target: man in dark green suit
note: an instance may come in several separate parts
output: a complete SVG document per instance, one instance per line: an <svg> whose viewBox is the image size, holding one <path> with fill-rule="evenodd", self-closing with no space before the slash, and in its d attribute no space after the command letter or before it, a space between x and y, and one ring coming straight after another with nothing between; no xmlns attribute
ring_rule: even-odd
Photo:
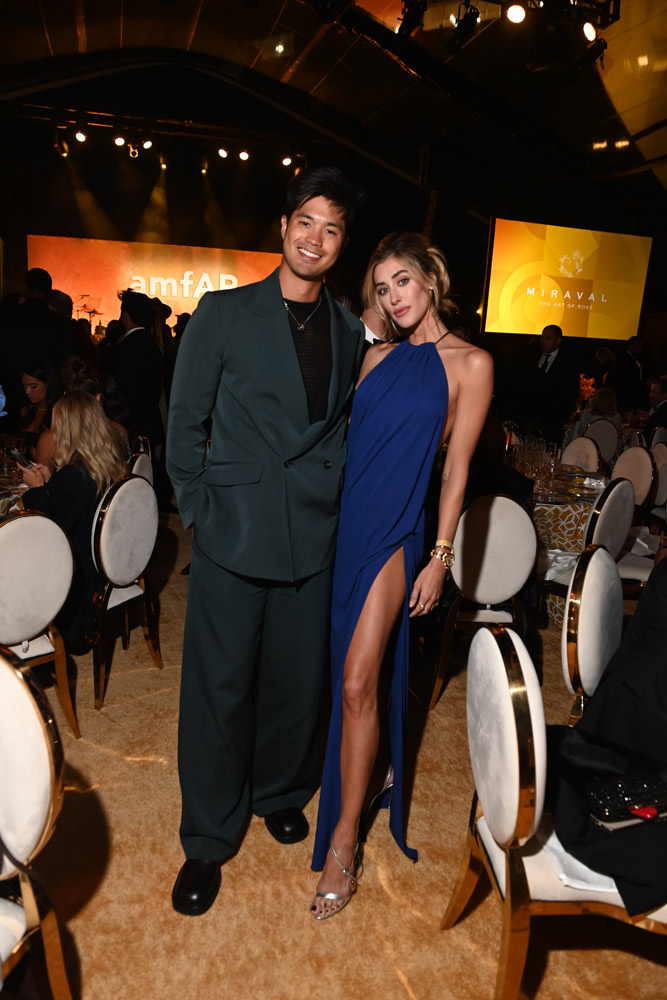
<svg viewBox="0 0 667 1000"><path fill-rule="evenodd" d="M305 839L309 828L302 809L317 788L319 773L318 722L328 647L330 584L345 447L346 416L363 349L363 324L333 300L322 281L344 248L359 193L336 168L322 168L292 179L281 224L283 258L277 270L261 283L205 295L188 324L180 346L170 399L167 464L185 527L195 529L184 640L179 729L179 769L183 806L180 834L186 858L171 896L175 910L196 916L212 905L220 885L220 865L237 851L251 812L263 817L270 833L282 844Z"/></svg>

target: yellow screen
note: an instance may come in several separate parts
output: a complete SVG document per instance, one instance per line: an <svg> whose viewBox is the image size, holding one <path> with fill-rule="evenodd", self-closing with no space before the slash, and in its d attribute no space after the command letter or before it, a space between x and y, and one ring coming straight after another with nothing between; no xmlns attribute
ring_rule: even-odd
<svg viewBox="0 0 667 1000"><path fill-rule="evenodd" d="M484 326L485 331L537 335L548 324L558 324L566 336L625 340L637 333L652 239L648 237L618 234L550 225L496 219L488 278Z"/></svg>

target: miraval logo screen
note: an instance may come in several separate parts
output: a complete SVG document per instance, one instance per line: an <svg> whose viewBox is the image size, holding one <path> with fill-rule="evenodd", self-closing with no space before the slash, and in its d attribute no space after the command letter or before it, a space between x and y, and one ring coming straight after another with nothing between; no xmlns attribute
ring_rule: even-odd
<svg viewBox="0 0 667 1000"><path fill-rule="evenodd" d="M492 231L490 262L487 275L483 316L484 332L502 332L538 335L546 324L560 324L566 336L612 339L625 339L637 331L652 241L650 237L571 228L523 221L496 219Z"/></svg>

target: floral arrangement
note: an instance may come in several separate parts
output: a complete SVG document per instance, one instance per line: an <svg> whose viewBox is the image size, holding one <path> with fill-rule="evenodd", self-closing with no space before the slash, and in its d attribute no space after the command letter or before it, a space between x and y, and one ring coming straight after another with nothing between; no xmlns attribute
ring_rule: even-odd
<svg viewBox="0 0 667 1000"><path fill-rule="evenodd" d="M582 372L579 377L579 397L580 405L588 401L595 394L595 378L593 377L588 378Z"/></svg>

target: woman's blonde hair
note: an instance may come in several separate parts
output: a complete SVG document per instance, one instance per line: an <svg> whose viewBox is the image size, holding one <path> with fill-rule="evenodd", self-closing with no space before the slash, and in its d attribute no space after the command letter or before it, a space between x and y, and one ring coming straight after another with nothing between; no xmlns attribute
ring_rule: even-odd
<svg viewBox="0 0 667 1000"><path fill-rule="evenodd" d="M60 398L54 405L52 417L52 429L55 440L55 448L53 456L54 467L59 468L72 464L84 467L95 483L99 492L103 491L115 481L128 473L127 460L120 446L117 436L106 417L100 403L91 395L81 392L71 392Z"/></svg>
<svg viewBox="0 0 667 1000"><path fill-rule="evenodd" d="M385 317L388 327L400 338L405 337L405 331L398 327L385 307L376 287L374 276L374 271L377 265L392 257L396 257L419 286L431 296L432 306L435 313L443 312L447 314L456 310L455 302L449 297L450 281L446 260L438 248L430 244L423 234L407 232L394 232L383 238L371 256L364 281L362 292L365 306L375 309L381 316Z"/></svg>

